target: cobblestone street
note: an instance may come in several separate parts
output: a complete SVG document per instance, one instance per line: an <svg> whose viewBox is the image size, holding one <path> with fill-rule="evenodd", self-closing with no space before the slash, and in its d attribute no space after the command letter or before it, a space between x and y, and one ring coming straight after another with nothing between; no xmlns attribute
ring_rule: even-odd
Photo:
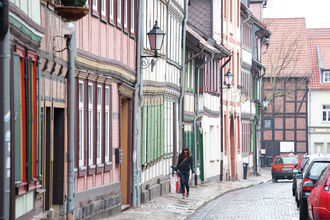
<svg viewBox="0 0 330 220"><path fill-rule="evenodd" d="M268 220L274 219L279 220L288 220L299 219L299 212L297 208L291 192L292 181L280 181L276 183L269 182L232 192L230 192L208 203L187 219L197 220L202 219L216 219L235 220L237 219L254 220L258 219L263 220L267 219Z"/></svg>

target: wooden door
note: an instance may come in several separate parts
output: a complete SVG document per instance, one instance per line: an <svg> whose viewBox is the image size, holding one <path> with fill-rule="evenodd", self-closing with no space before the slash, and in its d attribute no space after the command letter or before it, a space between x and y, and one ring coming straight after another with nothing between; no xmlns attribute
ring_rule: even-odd
<svg viewBox="0 0 330 220"><path fill-rule="evenodd" d="M121 169L120 167L121 174L121 178L120 180L121 182L122 205L128 204L128 183L130 175L129 176L128 169L128 118L128 103L127 99L121 99L120 110L120 147L122 148L123 152L123 161L121 164Z"/></svg>
<svg viewBox="0 0 330 220"><path fill-rule="evenodd" d="M232 117L230 120L230 150L231 168L231 180L236 180L236 159L235 142L234 124L234 121Z"/></svg>

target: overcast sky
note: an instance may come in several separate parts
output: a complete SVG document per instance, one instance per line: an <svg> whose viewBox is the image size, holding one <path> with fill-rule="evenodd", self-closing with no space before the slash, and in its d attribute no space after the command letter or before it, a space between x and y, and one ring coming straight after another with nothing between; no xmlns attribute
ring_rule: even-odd
<svg viewBox="0 0 330 220"><path fill-rule="evenodd" d="M268 0L267 6L264 10L264 16L265 18L269 17L273 18L298 17L306 17L307 28L330 28L330 12L329 14L330 6L330 0Z"/></svg>

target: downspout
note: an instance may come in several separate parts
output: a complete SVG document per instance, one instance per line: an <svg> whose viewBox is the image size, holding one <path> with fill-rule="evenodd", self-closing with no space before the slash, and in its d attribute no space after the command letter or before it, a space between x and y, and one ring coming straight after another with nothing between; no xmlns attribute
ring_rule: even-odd
<svg viewBox="0 0 330 220"><path fill-rule="evenodd" d="M224 39L223 41L224 37L224 29L223 25L224 21L224 0L221 0L221 44L223 47L224 43Z"/></svg>
<svg viewBox="0 0 330 220"><path fill-rule="evenodd" d="M10 42L9 19L9 0L3 0L0 6L0 22L1 26L0 33L0 67L1 71L0 76L0 116L1 120L0 125L0 176L2 184L0 184L0 218L5 220L9 219L10 201L10 137L11 136L10 129L10 123L11 119L10 112Z"/></svg>
<svg viewBox="0 0 330 220"><path fill-rule="evenodd" d="M181 93L179 99L178 120L179 118L179 146L181 150L183 147L183 124L182 126L183 120L183 100L185 89L185 63L186 43L186 28L188 17L188 0L185 0L184 13L184 18L182 24L182 58L181 65L182 63L181 76ZM173 155L173 157L177 157L177 155Z"/></svg>
<svg viewBox="0 0 330 220"><path fill-rule="evenodd" d="M141 57L143 53L144 37L143 38L144 30L144 17L145 19L144 8L145 0L139 0L139 8L138 12L139 16L138 21L138 27L137 50L136 64L137 68L134 98L134 111L133 134L133 156L132 154L133 162L132 160L133 168L133 193L132 197L133 207L139 207L141 202L141 197L140 199L141 193L141 133L142 135L141 126L141 110L143 101L143 80L141 64Z"/></svg>
<svg viewBox="0 0 330 220"><path fill-rule="evenodd" d="M231 60L231 56L229 56L228 60L221 66L220 71L220 128L221 146L221 150L220 167L220 181L223 181L223 168L224 150L224 138L223 133L224 135L223 123L224 119L223 121L223 69Z"/></svg>
<svg viewBox="0 0 330 220"><path fill-rule="evenodd" d="M38 62L37 60L38 65L37 69L38 73L37 71L38 91L38 178L41 177L41 135L42 137L41 132L41 104L40 87L41 89L40 84L41 79L40 72L40 61L38 56Z"/></svg>
<svg viewBox="0 0 330 220"><path fill-rule="evenodd" d="M257 123L259 120L259 102L255 102L255 109L256 113L255 118L253 123L254 127L254 173L257 173L257 167L258 165L257 160L258 155L257 150L258 150L257 135ZM259 91L260 93L260 89L258 86L258 82L264 77L266 73L266 69L263 65L258 63L257 66L258 66L263 69L263 74L260 76L256 78L255 85L254 84L255 90L255 100L260 97ZM258 98L258 93L259 95L259 97Z"/></svg>
<svg viewBox="0 0 330 220"><path fill-rule="evenodd" d="M68 122L68 144L67 161L68 171L67 176L68 180L67 187L67 208L66 212L69 219L74 216L74 180L75 176L74 171L74 157L75 143L74 139L75 131L75 70L76 48L76 31L75 32L71 35L65 36L67 39L68 57L69 61L68 84L68 108L67 112ZM73 22L75 29L76 30L76 26L76 22Z"/></svg>
<svg viewBox="0 0 330 220"><path fill-rule="evenodd" d="M214 53L211 53L211 57L198 67L197 72L197 77L196 92L196 100L195 102L196 116L193 121L194 142L194 169L196 173L197 171L197 127L196 122L199 117L199 77L200 69L212 61L214 57ZM195 173L195 179L194 177L195 183L196 186L197 184L197 176Z"/></svg>

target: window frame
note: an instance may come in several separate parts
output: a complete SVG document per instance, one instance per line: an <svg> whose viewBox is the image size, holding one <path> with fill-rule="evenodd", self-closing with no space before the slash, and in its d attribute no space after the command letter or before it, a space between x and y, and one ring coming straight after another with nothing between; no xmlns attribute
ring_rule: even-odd
<svg viewBox="0 0 330 220"><path fill-rule="evenodd" d="M79 80L78 83L79 87L78 88L78 96L79 94L78 101L78 114L79 134L79 138L78 142L79 146L79 154L78 159L79 167L84 167L85 165L85 152L84 133L84 106L85 96L84 91L85 93L85 87L84 82L83 80ZM82 94L82 103L80 99L80 98ZM80 89L80 85L82 85L82 89ZM80 110L81 112L81 117L80 114Z"/></svg>
<svg viewBox="0 0 330 220"><path fill-rule="evenodd" d="M122 15L122 22L123 28L125 32L128 32L129 15L128 14L129 4L128 0L123 0L122 5L123 6L122 11L123 12Z"/></svg>
<svg viewBox="0 0 330 220"><path fill-rule="evenodd" d="M122 27L122 9L123 11L122 6L122 0L116 0L116 21L117 27L121 29Z"/></svg>
<svg viewBox="0 0 330 220"><path fill-rule="evenodd" d="M100 6L99 4L99 0L90 0L93 2L91 3L92 9L92 15L96 17L99 17L99 10ZM96 4L96 5L94 4L95 2Z"/></svg>
<svg viewBox="0 0 330 220"><path fill-rule="evenodd" d="M91 82L89 82L88 85L88 165L90 166L94 165L94 156L93 133L94 129L93 131L94 125L93 127L94 110L93 106L94 102L94 93L93 88L94 90L94 84ZM90 97L92 100L91 104L90 102ZM90 94L91 92L91 96Z"/></svg>
<svg viewBox="0 0 330 220"><path fill-rule="evenodd" d="M330 70L323 70L322 73L323 73L322 76L322 82L328 84L330 83ZM327 78L327 80L325 79ZM326 76L327 74L327 77Z"/></svg>
<svg viewBox="0 0 330 220"><path fill-rule="evenodd" d="M110 139L110 115L111 97L111 93L110 86L106 84L104 93L105 99L105 119L106 119L106 115L108 112L108 119L109 120L105 120L105 125L104 129L105 133L104 137L105 143L104 142L105 148L104 147L105 154L105 160L104 158L105 163L107 163L111 162L110 153L110 144L111 146ZM107 133L106 131L106 127L108 128ZM108 103L107 100L107 96L108 98ZM108 91L108 96L107 94Z"/></svg>
<svg viewBox="0 0 330 220"><path fill-rule="evenodd" d="M135 10L136 0L130 0L130 29L131 37L135 37L135 14L136 14Z"/></svg>
<svg viewBox="0 0 330 220"><path fill-rule="evenodd" d="M322 119L322 122L326 123L330 122L330 104L322 104L322 117L321 115ZM326 120L324 120L324 112L326 115ZM329 108L324 108L327 107Z"/></svg>
<svg viewBox="0 0 330 220"><path fill-rule="evenodd" d="M109 23L114 25L115 23L115 1L117 0L109 0L108 8L109 12L108 15Z"/></svg>
<svg viewBox="0 0 330 220"><path fill-rule="evenodd" d="M107 4L108 6L108 0L100 0L100 15L101 21L102 21L106 22L107 20L108 9ZM104 6L103 4L104 2Z"/></svg>
<svg viewBox="0 0 330 220"><path fill-rule="evenodd" d="M273 122L272 119L268 118L264 118L263 121L263 129L266 130L271 130L273 126ZM266 123L264 122L269 121L270 121L270 127L267 126L266 128Z"/></svg>
<svg viewBox="0 0 330 220"><path fill-rule="evenodd" d="M96 118L96 133L97 131L96 140L96 149L97 147L96 154L96 160L97 164L102 164L102 122L102 85L98 84L96 88L97 101L96 103L97 107ZM98 150L99 152L99 157L98 154Z"/></svg>

